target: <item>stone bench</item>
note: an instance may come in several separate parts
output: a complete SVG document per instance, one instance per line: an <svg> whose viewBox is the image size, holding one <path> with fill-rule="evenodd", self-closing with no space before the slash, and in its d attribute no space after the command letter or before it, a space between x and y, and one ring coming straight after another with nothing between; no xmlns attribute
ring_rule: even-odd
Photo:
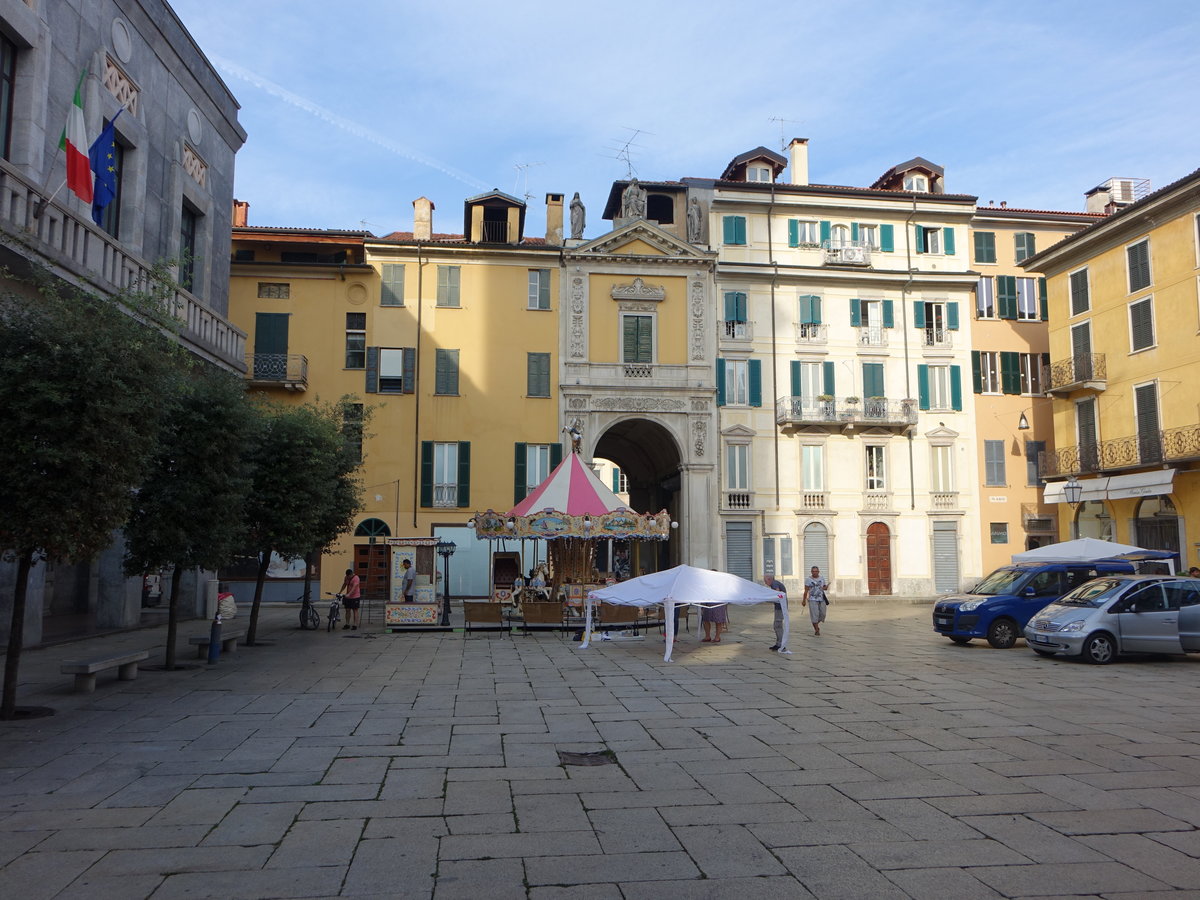
<svg viewBox="0 0 1200 900"><path fill-rule="evenodd" d="M223 653L231 654L236 652L237 642L246 635L245 629L228 629L223 627L221 633L221 644ZM198 658L206 658L210 643L210 634L206 633L202 635L189 636L188 644L198 646Z"/></svg>
<svg viewBox="0 0 1200 900"><path fill-rule="evenodd" d="M75 678L75 692L94 693L97 673L117 667L119 680L126 681L136 680L139 662L147 659L150 655L148 650L138 650L89 659L64 661L59 668L63 674L73 674Z"/></svg>

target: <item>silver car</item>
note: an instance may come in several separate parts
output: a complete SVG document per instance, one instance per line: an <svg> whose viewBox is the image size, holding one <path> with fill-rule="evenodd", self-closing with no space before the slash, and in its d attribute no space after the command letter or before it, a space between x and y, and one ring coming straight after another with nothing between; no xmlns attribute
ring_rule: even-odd
<svg viewBox="0 0 1200 900"><path fill-rule="evenodd" d="M1123 652L1174 654L1200 651L1200 579L1169 576L1131 576L1114 575L1096 578L1074 589L1035 615L1024 629L1027 644L1036 654L1078 656L1097 664L1111 663Z"/></svg>

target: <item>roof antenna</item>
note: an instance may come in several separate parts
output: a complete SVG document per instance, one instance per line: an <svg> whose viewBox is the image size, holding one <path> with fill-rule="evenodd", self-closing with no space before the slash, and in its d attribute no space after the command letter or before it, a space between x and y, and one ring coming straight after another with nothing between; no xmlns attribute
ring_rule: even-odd
<svg viewBox="0 0 1200 900"><path fill-rule="evenodd" d="M785 132L785 123L802 124L802 120L793 120L774 116L769 118L768 121L779 123L780 131L780 146L781 152L787 149L787 140Z"/></svg>
<svg viewBox="0 0 1200 900"><path fill-rule="evenodd" d="M637 129L626 126L621 126L632 133L622 144L619 138L613 142L613 146L607 148L610 152L609 157L625 163L626 169L626 179L633 179L636 175L636 169L633 163L633 149L642 146L636 143L636 139L641 135L653 136L654 134L641 129Z"/></svg>
<svg viewBox="0 0 1200 900"><path fill-rule="evenodd" d="M533 195L528 190L528 169L532 167L545 165L544 161L534 163L522 163L514 164L514 167L517 171L514 187L514 194L523 185L523 198L527 203L533 199Z"/></svg>

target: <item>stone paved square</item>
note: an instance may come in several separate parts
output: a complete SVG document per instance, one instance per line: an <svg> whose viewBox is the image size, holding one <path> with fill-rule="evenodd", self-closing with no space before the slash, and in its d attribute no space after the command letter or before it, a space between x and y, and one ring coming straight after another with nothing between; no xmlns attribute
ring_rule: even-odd
<svg viewBox="0 0 1200 900"><path fill-rule="evenodd" d="M633 900L637 898L968 898L1199 896L1200 885L1200 659L1129 658L1107 667L1036 658L1021 644L1009 651L947 643L930 629L927 604L838 603L820 637L798 633L791 658L772 654L769 611L745 609L719 648L683 636L672 663L662 663L660 638L581 649L560 635L327 633L297 631L291 609L264 608L261 632L274 643L174 673L145 670L135 682L103 682L93 695L75 695L57 664L88 646L161 652L162 628L26 652L20 702L55 707L54 717L0 725L0 896L18 898L391 897ZM612 764L590 767L560 764L558 751L611 751Z"/></svg>

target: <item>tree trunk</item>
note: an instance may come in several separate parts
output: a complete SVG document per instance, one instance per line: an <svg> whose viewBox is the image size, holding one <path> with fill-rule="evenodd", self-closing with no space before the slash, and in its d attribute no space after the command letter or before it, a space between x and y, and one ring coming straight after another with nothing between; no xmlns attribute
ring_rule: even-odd
<svg viewBox="0 0 1200 900"><path fill-rule="evenodd" d="M164 667L167 671L174 671L176 664L176 647L178 616L178 600L180 592L183 569L181 565L175 564L171 580L171 593L168 605L168 625Z"/></svg>
<svg viewBox="0 0 1200 900"><path fill-rule="evenodd" d="M245 645L250 646L255 645L258 619L266 574L270 564L271 550L266 548L262 553L248 625Z"/></svg>
<svg viewBox="0 0 1200 900"><path fill-rule="evenodd" d="M9 720L15 718L20 655L22 650L28 576L32 566L32 551L26 551L19 556L11 620L10 633L5 664L2 701L0 701L0 719Z"/></svg>
<svg viewBox="0 0 1200 900"><path fill-rule="evenodd" d="M303 584L303 598L306 599L311 596L312 562L314 556L319 548L314 548L314 550L305 555L305 572Z"/></svg>

